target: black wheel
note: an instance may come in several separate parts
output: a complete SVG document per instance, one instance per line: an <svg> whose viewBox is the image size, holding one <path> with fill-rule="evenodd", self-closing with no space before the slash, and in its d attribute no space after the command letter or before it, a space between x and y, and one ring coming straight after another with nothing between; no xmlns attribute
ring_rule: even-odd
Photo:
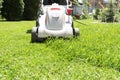
<svg viewBox="0 0 120 80"><path fill-rule="evenodd" d="M32 32L31 35L31 41L32 43L36 42L38 37L37 36L36 32Z"/></svg>
<svg viewBox="0 0 120 80"><path fill-rule="evenodd" d="M80 36L80 33L78 28L74 28L74 23L72 22L73 34L73 36Z"/></svg>
<svg viewBox="0 0 120 80"><path fill-rule="evenodd" d="M73 29L75 30L75 36L80 36L80 32L78 28Z"/></svg>
<svg viewBox="0 0 120 80"><path fill-rule="evenodd" d="M36 21L36 27L39 27L40 26L39 21L39 16Z"/></svg>
<svg viewBox="0 0 120 80"><path fill-rule="evenodd" d="M75 34L74 23L72 21L72 26L73 32L73 36L75 36Z"/></svg>
<svg viewBox="0 0 120 80"><path fill-rule="evenodd" d="M47 38L41 38L37 39L37 41L42 43L46 41Z"/></svg>

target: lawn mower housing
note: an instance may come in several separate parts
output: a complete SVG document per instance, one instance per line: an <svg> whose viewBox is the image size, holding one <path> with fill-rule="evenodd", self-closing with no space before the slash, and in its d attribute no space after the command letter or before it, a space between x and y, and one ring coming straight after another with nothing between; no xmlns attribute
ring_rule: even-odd
<svg viewBox="0 0 120 80"><path fill-rule="evenodd" d="M33 27L32 29L31 38L31 42L36 42L39 38L39 40L43 40L48 37L63 37L68 38L72 36L79 36L79 30L78 28L74 28L73 24L73 20L71 16L72 10L72 8L69 8L68 0L60 0L54 1L56 0L51 0L51 3L46 2L44 2L48 0L42 0L42 13L43 13L42 15L40 14L36 22L36 27Z"/></svg>

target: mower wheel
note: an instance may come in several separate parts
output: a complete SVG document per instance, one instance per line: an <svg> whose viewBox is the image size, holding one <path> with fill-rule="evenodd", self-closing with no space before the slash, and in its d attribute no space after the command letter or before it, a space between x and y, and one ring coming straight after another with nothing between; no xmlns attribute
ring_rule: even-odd
<svg viewBox="0 0 120 80"><path fill-rule="evenodd" d="M31 37L31 41L32 43L37 41L38 36L37 38L37 32L36 34L37 29L38 28L34 27L32 29Z"/></svg>
<svg viewBox="0 0 120 80"><path fill-rule="evenodd" d="M36 27L39 27L40 26L39 21L39 17L36 21Z"/></svg>
<svg viewBox="0 0 120 80"><path fill-rule="evenodd" d="M31 35L31 42L33 43L37 41L37 34L34 32L32 32Z"/></svg>
<svg viewBox="0 0 120 80"><path fill-rule="evenodd" d="M75 32L75 36L80 36L80 33L79 28L74 28Z"/></svg>
<svg viewBox="0 0 120 80"><path fill-rule="evenodd" d="M38 41L42 43L46 41L47 38L39 38Z"/></svg>
<svg viewBox="0 0 120 80"><path fill-rule="evenodd" d="M73 34L75 37L75 32L74 23L72 21L72 24Z"/></svg>

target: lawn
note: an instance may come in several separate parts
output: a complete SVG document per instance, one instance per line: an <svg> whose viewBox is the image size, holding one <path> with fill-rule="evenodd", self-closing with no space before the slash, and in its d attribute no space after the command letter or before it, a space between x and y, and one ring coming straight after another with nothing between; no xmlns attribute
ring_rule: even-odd
<svg viewBox="0 0 120 80"><path fill-rule="evenodd" d="M31 36L30 32L32 28L35 24L35 21L20 21L16 22L0 21L0 80L120 80L120 24L116 23L101 23L97 21L89 20L82 20L78 21L75 21L74 25L79 28L80 28L80 37L76 38L64 39L53 39L49 38L43 43L32 43L30 42Z"/></svg>

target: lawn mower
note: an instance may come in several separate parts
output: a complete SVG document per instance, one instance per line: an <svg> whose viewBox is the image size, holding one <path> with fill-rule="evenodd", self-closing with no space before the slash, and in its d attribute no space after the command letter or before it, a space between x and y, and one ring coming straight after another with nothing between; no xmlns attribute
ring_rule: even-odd
<svg viewBox="0 0 120 80"><path fill-rule="evenodd" d="M36 42L38 40L42 41L48 37L61 37L68 38L72 36L79 36L80 32L79 34L79 28L74 28L73 20L71 15L72 11L72 8L69 7L69 1L67 0L42 0L41 4L42 14L39 15L36 21L36 27L33 27L32 29L31 38L31 42Z"/></svg>

